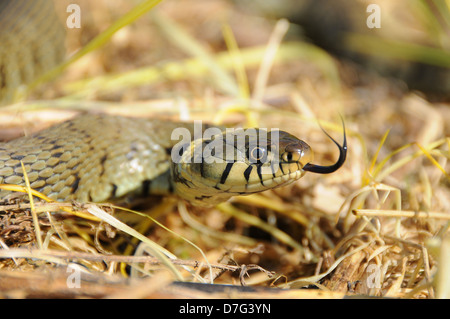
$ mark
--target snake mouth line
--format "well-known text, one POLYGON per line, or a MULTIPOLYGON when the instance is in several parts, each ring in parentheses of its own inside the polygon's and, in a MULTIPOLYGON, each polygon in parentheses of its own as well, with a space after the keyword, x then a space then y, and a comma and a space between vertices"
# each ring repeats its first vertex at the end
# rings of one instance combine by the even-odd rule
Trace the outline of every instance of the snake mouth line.
POLYGON ((275 188, 287 185, 299 179, 303 174, 303 170, 297 170, 292 172, 278 176, 274 177, 261 181, 256 181, 247 183, 243 185, 236 185, 228 186, 226 184, 217 183, 216 188, 228 193, 245 194, 249 194, 261 192, 262 190, 275 188))
MULTIPOLYGON (((214 188, 224 190, 228 185, 229 189, 236 188, 241 188, 249 189, 258 187, 260 189, 276 187, 277 185, 286 183, 290 178, 295 178, 298 174, 301 178, 303 170, 299 162, 283 163, 277 161, 268 166, 264 166, 263 163, 257 164, 251 164, 244 170, 239 173, 235 172, 233 174, 232 170, 238 162, 231 162, 227 163, 220 176, 216 176, 215 179, 219 181, 214 188), (245 178, 237 182, 229 179, 230 176, 236 176, 236 174, 245 178)), ((202 178, 206 178, 206 177, 203 171, 203 166, 200 164, 200 171, 202 178)))
POLYGON ((246 188, 251 191, 253 189, 251 188, 260 187, 260 184, 261 185, 267 188, 267 189, 277 187, 283 186, 291 183, 298 179, 302 176, 302 170, 298 170, 293 172, 279 176, 273 177, 264 181, 263 183, 261 182, 251 183, 247 184, 246 188))

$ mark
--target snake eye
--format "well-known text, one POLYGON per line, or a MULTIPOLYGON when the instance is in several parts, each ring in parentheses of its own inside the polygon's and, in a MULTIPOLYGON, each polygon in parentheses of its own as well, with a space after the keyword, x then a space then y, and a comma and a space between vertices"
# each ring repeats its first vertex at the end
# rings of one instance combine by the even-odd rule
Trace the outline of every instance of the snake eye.
POLYGON ((282 160, 289 163, 294 161, 295 162, 299 161, 301 157, 301 153, 295 152, 284 152, 282 155, 282 160))
POLYGON ((267 153, 266 149, 258 146, 249 151, 249 159, 251 162, 262 163, 267 154, 265 153, 267 153))

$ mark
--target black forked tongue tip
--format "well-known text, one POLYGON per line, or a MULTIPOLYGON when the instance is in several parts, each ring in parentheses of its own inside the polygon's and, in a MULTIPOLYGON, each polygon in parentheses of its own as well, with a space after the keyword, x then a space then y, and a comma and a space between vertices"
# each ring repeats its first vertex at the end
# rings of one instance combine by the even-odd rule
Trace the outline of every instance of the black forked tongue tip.
POLYGON ((322 129, 327 136, 336 144, 339 149, 340 154, 338 159, 335 164, 334 164, 330 166, 321 166, 309 163, 304 166, 303 170, 315 173, 321 174, 325 174, 332 173, 339 169, 344 163, 346 159, 347 151, 347 143, 346 139, 345 126, 343 120, 342 121, 344 138, 343 145, 341 145, 334 140, 326 131, 322 129))

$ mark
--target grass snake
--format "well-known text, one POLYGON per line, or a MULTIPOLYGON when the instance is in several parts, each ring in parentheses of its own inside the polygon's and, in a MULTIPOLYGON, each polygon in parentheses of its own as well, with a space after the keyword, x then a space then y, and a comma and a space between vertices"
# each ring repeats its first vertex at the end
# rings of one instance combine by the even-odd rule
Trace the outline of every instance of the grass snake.
MULTIPOLYGON (((249 194, 289 184, 303 176, 306 171, 325 174, 336 171, 345 161, 347 149, 344 129, 344 141, 342 146, 333 140, 340 150, 340 156, 336 163, 330 166, 320 166, 312 164, 312 150, 306 143, 283 131, 279 131, 279 143, 274 144, 273 133, 257 129, 247 136, 240 148, 235 143, 235 139, 242 131, 237 130, 231 138, 223 138, 226 131, 219 131, 216 135, 186 142, 183 148, 173 152, 173 148, 178 142, 170 137, 175 128, 184 128, 193 136, 195 132, 193 124, 175 122, 158 119, 146 119, 104 115, 83 115, 27 137, 20 138, 0 144, 0 184, 25 185, 21 162, 23 162, 31 187, 56 200, 69 200, 102 202, 130 195, 161 194, 174 194, 196 205, 212 205, 226 200, 235 195, 249 194), (220 143, 224 146, 231 146, 233 154, 222 159, 220 154, 206 154, 209 146, 220 143), (259 139, 263 132, 268 136, 264 139, 259 139), (175 163, 173 154, 178 159, 175 163)), ((0 97, 3 102, 12 99, 16 88, 31 81, 60 62, 64 54, 64 31, 61 27, 51 2, 43 0, 18 0, 0 2, 0 97), (41 33, 39 37, 33 36, 35 29, 41 33)), ((0 189, 0 199, 10 193, 0 189)))
MULTIPOLYGON (((340 150, 339 159, 331 166, 312 165, 313 153, 309 145, 284 131, 249 130, 239 129, 230 132, 221 129, 214 135, 191 140, 185 144, 171 138, 173 130, 182 128, 195 137, 194 124, 158 119, 131 118, 122 116, 86 114, 56 125, 33 135, 19 138, 0 144, 0 183, 21 185, 25 184, 21 161, 24 165, 31 187, 56 200, 69 200, 102 202, 130 195, 163 194, 174 194, 196 205, 210 206, 226 200, 235 195, 250 194, 289 184, 303 176, 306 171, 324 174, 336 171, 345 161, 347 149, 345 134, 342 146, 333 140, 340 150), (220 154, 217 150, 226 150, 232 149, 231 156, 225 151, 220 154), (241 141, 237 136, 245 136, 241 141), (214 148, 206 149, 214 143, 214 148), (274 131, 278 136, 274 140, 274 131)), ((0 198, 8 192, 3 190, 0 198)))

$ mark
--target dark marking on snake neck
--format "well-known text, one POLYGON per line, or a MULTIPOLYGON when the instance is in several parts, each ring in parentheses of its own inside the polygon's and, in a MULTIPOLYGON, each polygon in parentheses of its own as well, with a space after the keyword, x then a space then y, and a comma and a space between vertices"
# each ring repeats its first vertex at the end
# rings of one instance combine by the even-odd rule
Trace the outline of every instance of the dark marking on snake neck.
POLYGON ((261 184, 264 185, 264 184, 262 176, 261 167, 262 169, 262 164, 258 164, 257 167, 257 173, 259 177, 261 184))
POLYGON ((244 176, 247 182, 249 181, 250 175, 252 171, 253 167, 254 166, 250 165, 249 166, 244 172, 244 176))
POLYGON ((225 168, 222 174, 220 181, 221 184, 225 184, 225 183, 234 163, 235 162, 229 162, 225 168))

